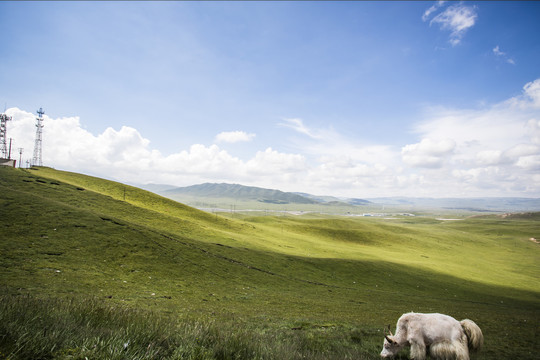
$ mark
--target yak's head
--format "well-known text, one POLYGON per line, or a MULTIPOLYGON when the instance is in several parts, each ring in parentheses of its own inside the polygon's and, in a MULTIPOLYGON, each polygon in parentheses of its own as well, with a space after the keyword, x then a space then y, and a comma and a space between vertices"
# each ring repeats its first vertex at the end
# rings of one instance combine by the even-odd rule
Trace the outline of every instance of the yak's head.
POLYGON ((403 345, 399 344, 394 338, 394 337, 391 332, 389 326, 388 328, 388 333, 389 334, 385 335, 385 339, 383 345, 383 349, 380 355, 383 358, 391 358, 397 354, 403 347, 403 345))

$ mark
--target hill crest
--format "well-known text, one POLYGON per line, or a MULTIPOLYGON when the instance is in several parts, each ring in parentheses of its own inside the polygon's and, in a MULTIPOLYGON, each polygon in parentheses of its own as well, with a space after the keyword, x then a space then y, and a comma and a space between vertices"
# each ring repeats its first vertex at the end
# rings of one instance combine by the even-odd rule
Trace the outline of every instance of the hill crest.
POLYGON ((258 187, 246 186, 238 184, 218 183, 203 183, 203 184, 181 187, 163 191, 162 194, 167 195, 183 195, 220 198, 234 198, 240 200, 255 200, 261 202, 280 204, 294 203, 303 204, 316 204, 320 202, 301 195, 289 192, 285 192, 274 189, 267 189, 258 187))

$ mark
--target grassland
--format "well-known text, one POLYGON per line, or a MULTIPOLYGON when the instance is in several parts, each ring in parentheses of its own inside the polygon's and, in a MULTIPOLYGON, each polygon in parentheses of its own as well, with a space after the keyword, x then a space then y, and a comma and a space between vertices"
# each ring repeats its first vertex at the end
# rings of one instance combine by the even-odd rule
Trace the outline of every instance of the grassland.
POLYGON ((404 311, 441 312, 478 322, 487 341, 478 359, 534 359, 539 349, 538 335, 540 315, 540 247, 529 238, 540 238, 540 214, 471 217, 460 221, 442 221, 427 217, 388 219, 354 218, 315 215, 297 216, 259 216, 206 213, 134 187, 87 176, 44 168, 29 170, 0 168, 0 284, 2 296, 0 311, 0 358, 55 358, 288 359, 378 359, 384 325, 393 324, 404 311))
POLYGON ((302 203, 271 201, 264 201, 252 199, 229 197, 215 197, 207 196, 201 197, 187 194, 169 193, 162 193, 163 196, 190 206, 208 211, 215 212, 258 215, 262 216, 277 215, 277 216, 288 213, 300 214, 319 213, 332 215, 337 214, 349 214, 360 215, 366 212, 374 211, 381 211, 382 206, 373 204, 360 207, 343 203, 302 203))

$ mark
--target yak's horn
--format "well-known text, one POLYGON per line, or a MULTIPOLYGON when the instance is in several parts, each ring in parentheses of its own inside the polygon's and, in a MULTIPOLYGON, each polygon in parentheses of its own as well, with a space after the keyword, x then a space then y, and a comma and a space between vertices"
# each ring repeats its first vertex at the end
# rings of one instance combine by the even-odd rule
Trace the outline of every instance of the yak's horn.
POLYGON ((396 342, 390 338, 389 338, 388 334, 386 337, 385 335, 385 338, 388 342, 393 344, 394 343, 396 342))

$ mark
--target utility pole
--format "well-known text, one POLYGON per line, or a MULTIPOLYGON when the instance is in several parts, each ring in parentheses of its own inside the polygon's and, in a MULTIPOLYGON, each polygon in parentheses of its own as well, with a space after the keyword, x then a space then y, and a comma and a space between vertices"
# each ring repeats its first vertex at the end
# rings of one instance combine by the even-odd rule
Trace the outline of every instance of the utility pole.
POLYGON ((35 166, 43 166, 42 159, 42 139, 43 119, 42 115, 46 112, 44 112, 41 107, 37 112, 39 116, 36 118, 37 122, 36 127, 36 133, 34 149, 32 165, 35 166))

